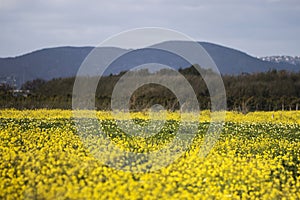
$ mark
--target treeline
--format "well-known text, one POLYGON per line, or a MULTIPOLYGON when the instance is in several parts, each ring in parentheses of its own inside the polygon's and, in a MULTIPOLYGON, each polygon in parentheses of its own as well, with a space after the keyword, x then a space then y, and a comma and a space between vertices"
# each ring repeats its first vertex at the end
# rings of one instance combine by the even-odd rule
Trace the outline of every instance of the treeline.
MULTIPOLYGON (((284 71, 273 70, 263 73, 232 75, 222 75, 226 91, 227 101, 227 109, 239 111, 245 113, 258 110, 268 111, 277 110, 296 110, 300 109, 300 72, 296 73, 284 71)), ((1 96, 0 103, 1 108, 31 109, 44 108, 51 108, 72 109, 72 94, 75 77, 70 78, 61 78, 45 81, 39 79, 27 82, 22 86, 21 91, 29 90, 29 93, 17 93, 6 85, 0 85, 0 92, 1 96)), ((111 103, 112 93, 116 85, 120 79, 125 73, 129 77, 128 82, 123 84, 123 88, 132 87, 137 77, 145 80, 153 78, 168 80, 174 83, 178 82, 179 78, 174 71, 163 69, 158 72, 152 73, 146 70, 141 70, 136 72, 123 72, 117 75, 112 75, 100 78, 95 95, 95 105, 98 110, 111 110, 111 103)), ((143 110, 149 108, 155 104, 159 104, 170 110, 175 110, 179 109, 179 105, 178 100, 173 92, 167 88, 158 84, 148 84, 140 87, 130 96, 130 101, 129 105, 131 110, 143 110)), ((191 85, 195 92, 201 109, 210 109, 210 99, 209 92, 205 83, 202 78, 203 75, 213 82, 216 75, 213 71, 202 69, 201 74, 193 67, 178 70, 191 85)), ((178 85, 177 89, 182 93, 186 91, 178 85)), ((86 80, 97 79, 97 77, 90 77, 86 80)), ((89 85, 81 87, 89 90, 89 85)))

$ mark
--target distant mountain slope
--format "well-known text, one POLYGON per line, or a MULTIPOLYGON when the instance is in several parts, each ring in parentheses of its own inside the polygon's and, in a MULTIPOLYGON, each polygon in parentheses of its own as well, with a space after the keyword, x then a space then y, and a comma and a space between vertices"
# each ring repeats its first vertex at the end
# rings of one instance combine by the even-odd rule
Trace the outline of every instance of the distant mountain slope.
POLYGON ((51 79, 57 77, 64 77, 73 76, 84 59, 92 49, 92 47, 60 47, 56 48, 52 48, 44 49, 13 58, 0 58, 0 69, 1 77, 14 75, 16 77, 18 86, 28 80, 32 80, 38 78, 47 79, 45 80, 51 79))
MULTIPOLYGON (((0 58, 0 75, 1 79, 9 76, 13 76, 16 78, 18 87, 19 86, 26 81, 41 78, 47 80, 54 78, 75 76, 79 67, 86 57, 94 47, 59 47, 53 48, 44 49, 13 58, 0 58)), ((279 63, 264 61, 237 50, 210 43, 200 42, 200 43, 213 59, 217 65, 222 74, 236 74, 268 71, 270 69, 275 69, 279 70, 284 69, 288 71, 299 71, 300 67, 289 63, 279 63)), ((114 62, 105 74, 116 73, 130 69, 134 66, 146 63, 153 63, 157 62, 163 64, 171 66, 177 69, 182 68, 189 67, 189 63, 185 60, 171 53, 160 50, 150 49, 140 49, 132 51, 128 53, 128 50, 110 47, 105 47, 103 52, 110 54, 111 53, 127 53, 114 62)), ((183 44, 183 41, 169 41, 173 43, 183 44)))
POLYGON ((267 71, 271 69, 283 70, 292 71, 299 71, 300 67, 287 63, 275 63, 261 60, 251 56, 243 52, 233 49, 218 45, 214 44, 201 42, 201 44, 214 60, 219 69, 222 74, 237 74, 244 73, 263 72, 267 71))

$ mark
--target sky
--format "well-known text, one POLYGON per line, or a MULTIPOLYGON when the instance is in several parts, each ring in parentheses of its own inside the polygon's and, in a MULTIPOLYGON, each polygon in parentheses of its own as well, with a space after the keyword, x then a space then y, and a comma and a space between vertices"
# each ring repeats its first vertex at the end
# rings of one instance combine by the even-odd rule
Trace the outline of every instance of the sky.
POLYGON ((150 27, 161 27, 175 30, 183 33, 196 40, 215 43, 243 51, 253 56, 283 55, 300 56, 300 0, 178 0, 81 0, 0 0, 0 57, 13 57, 44 48, 62 46, 96 46, 104 40, 122 31, 135 28, 150 27))

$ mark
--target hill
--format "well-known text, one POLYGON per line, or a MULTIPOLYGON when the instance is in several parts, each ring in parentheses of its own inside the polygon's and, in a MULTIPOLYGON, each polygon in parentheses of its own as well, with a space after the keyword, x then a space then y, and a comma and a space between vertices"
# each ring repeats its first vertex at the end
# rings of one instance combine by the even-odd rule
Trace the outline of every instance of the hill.
MULTIPOLYGON (((36 51, 21 56, 6 58, 0 58, 0 77, 2 82, 9 78, 13 77, 16 81, 16 85, 19 87, 27 81, 33 80, 38 78, 46 80, 50 80, 54 78, 62 78, 75 76, 81 64, 89 53, 93 50, 93 47, 57 47, 55 48, 49 48, 36 51)), ((271 69, 291 71, 298 71, 300 70, 299 66, 288 63, 279 63, 262 60, 249 55, 241 51, 226 47, 210 43, 200 42, 204 49, 208 52, 215 62, 222 74, 232 75, 236 75, 244 73, 265 72, 271 69)), ((124 49, 109 47, 104 47, 100 49, 103 51, 103 57, 113 54, 127 53, 112 64, 105 73, 106 75, 111 74, 117 74, 122 71, 126 71, 137 65, 153 62, 155 62, 168 65, 176 69, 189 67, 190 63, 174 54, 160 50, 154 49, 139 49, 131 51, 124 49)), ((187 42, 179 41, 171 41, 168 43, 175 43, 177 46, 187 42)), ((101 62, 97 64, 101 67, 101 62)))

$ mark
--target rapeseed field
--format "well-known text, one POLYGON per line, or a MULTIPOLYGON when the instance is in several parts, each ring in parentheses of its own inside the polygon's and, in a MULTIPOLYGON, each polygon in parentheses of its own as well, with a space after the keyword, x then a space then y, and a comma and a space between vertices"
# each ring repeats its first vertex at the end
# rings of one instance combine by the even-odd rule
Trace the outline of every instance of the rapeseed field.
MULTIPOLYGON (((134 172, 130 167, 148 166, 151 170, 151 165, 147 166, 147 160, 143 160, 135 166, 129 165, 125 166, 126 170, 121 170, 111 167, 95 157, 84 144, 77 131, 71 110, 0 110, 0 199, 148 199, 292 199, 300 199, 300 112, 294 111, 262 112, 249 113, 245 115, 233 112, 227 112, 223 129, 217 141, 207 156, 202 157, 198 154, 210 120, 210 111, 201 112, 198 129, 194 139, 186 152, 173 162, 166 166, 154 171, 134 172)), ((142 152, 150 152, 159 149, 176 137, 176 131, 180 121, 180 113, 176 112, 167 114, 167 118, 162 129, 156 134, 148 138, 129 136, 117 127, 116 119, 126 124, 130 118, 119 115, 117 119, 110 112, 98 111, 97 116, 104 133, 118 146, 125 151, 142 152)), ((150 116, 146 113, 133 113, 129 116, 139 125, 147 124, 150 116)), ((124 159, 116 155, 110 154, 111 159, 124 159)), ((157 157, 157 163, 164 162, 164 158, 157 157)))

